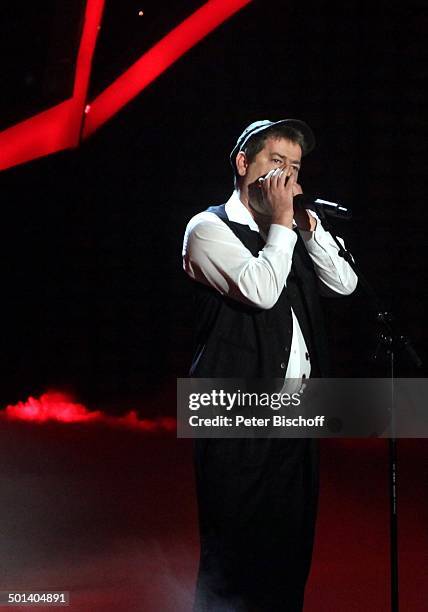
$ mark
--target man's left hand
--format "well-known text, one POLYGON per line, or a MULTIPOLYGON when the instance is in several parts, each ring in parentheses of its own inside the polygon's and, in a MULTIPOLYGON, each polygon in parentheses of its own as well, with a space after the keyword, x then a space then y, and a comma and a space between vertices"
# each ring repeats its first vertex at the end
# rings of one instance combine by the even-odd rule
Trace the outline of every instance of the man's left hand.
MULTIPOLYGON (((294 219, 297 225, 298 229, 303 230, 310 231, 314 231, 316 227, 317 221, 307 210, 300 206, 294 208, 294 219)), ((299 194, 303 193, 301 186, 297 182, 293 187, 293 197, 299 194)))

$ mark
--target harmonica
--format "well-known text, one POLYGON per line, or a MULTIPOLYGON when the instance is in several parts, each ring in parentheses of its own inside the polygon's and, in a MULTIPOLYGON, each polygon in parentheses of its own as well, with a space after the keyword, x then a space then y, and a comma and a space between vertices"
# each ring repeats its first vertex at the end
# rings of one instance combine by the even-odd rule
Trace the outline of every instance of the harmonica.
MULTIPOLYGON (((267 173, 266 175, 258 178, 257 181, 261 187, 261 183, 262 183, 266 180, 267 176, 267 173)), ((286 178, 285 183, 286 185, 291 175, 288 175, 286 178)))

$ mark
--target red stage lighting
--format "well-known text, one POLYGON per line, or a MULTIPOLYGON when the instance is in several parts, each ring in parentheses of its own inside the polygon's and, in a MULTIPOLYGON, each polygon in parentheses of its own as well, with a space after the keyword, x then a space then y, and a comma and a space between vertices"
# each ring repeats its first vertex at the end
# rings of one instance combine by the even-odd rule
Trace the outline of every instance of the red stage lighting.
POLYGON ((163 38, 90 103, 90 110, 85 119, 83 136, 87 137, 115 114, 198 42, 239 10, 251 2, 251 0, 210 0, 163 38))
POLYGON ((104 6, 104 0, 88 0, 86 8, 83 29, 76 65, 73 93, 72 97, 46 111, 40 113, 7 129, 0 133, 0 170, 8 168, 54 152, 77 146, 80 140, 81 128, 84 111, 91 68, 91 64, 99 26, 104 6))
POLYGON ((83 30, 76 65, 73 96, 52 108, 0 132, 0 170, 14 166, 48 154, 77 146, 82 135, 86 138, 109 119, 183 55, 187 51, 240 9, 249 4, 252 0, 210 0, 175 28, 155 45, 99 95, 95 100, 88 104, 86 99, 93 55, 104 6, 104 0, 87 0, 83 30))
POLYGON ((176 430, 176 419, 171 417, 139 418, 135 409, 122 416, 112 416, 99 411, 90 411, 83 405, 75 401, 71 396, 61 392, 53 391, 48 391, 38 398, 30 397, 24 402, 19 402, 15 405, 10 405, 0 412, 0 418, 9 421, 23 421, 42 424, 49 422, 72 423, 98 423, 112 427, 123 427, 148 432, 172 432, 176 430))

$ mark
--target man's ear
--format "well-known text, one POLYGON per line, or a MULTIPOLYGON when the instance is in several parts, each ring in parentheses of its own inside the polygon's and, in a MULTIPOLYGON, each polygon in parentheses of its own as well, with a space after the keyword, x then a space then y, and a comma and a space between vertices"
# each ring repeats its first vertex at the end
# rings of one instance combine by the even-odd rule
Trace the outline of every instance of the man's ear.
POLYGON ((243 151, 239 151, 237 155, 235 161, 238 174, 238 175, 242 177, 246 175, 248 167, 248 160, 246 155, 243 151))

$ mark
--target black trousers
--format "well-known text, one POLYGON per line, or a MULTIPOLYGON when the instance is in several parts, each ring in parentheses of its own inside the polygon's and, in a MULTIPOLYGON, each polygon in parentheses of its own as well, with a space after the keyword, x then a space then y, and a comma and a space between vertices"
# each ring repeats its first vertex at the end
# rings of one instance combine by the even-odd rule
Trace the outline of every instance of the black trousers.
POLYGON ((201 548, 200 561, 194 608, 194 612, 300 612, 303 608, 304 589, 309 572, 312 554, 318 495, 318 444, 316 440, 302 439, 196 439, 194 453, 201 548))

